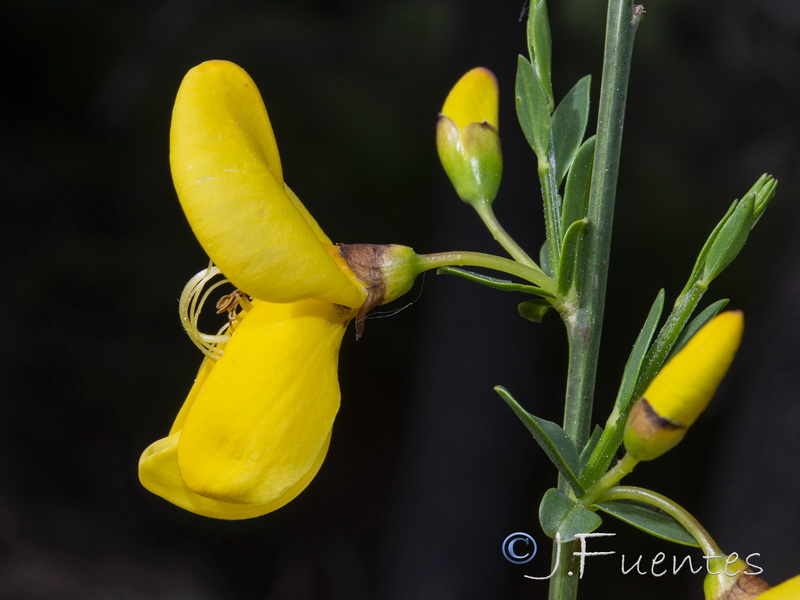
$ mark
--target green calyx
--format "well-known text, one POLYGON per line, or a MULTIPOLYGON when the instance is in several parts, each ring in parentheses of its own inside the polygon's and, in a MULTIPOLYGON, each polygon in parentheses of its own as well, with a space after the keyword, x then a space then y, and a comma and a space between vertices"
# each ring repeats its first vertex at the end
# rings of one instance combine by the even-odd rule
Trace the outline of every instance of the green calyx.
POLYGON ((468 204, 491 204, 496 196, 501 181, 503 164, 499 133, 496 127, 485 121, 470 123, 461 129, 448 117, 442 114, 437 123, 437 132, 436 136, 437 150, 444 169, 460 198, 468 204))
POLYGON ((704 595, 706 600, 748 600, 756 598, 769 589, 769 585, 761 578, 749 572, 750 566, 734 553, 728 556, 718 556, 708 559, 708 573, 704 582, 704 595))

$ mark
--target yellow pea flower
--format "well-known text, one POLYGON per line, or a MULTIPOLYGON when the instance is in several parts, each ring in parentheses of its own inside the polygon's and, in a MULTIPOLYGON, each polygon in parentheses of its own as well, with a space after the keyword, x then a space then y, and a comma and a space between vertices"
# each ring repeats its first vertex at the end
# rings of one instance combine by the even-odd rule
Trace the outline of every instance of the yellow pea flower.
POLYGON ((367 275, 356 275, 344 256, 347 246, 335 246, 284 181, 278 149, 265 107, 254 81, 237 64, 212 60, 192 69, 182 81, 174 108, 170 139, 170 159, 173 178, 180 203, 198 240, 215 264, 189 281, 181 299, 182 319, 191 338, 208 355, 168 435, 146 448, 139 461, 139 481, 150 491, 193 513, 223 519, 244 519, 268 513, 288 503, 307 486, 324 461, 340 399, 337 373, 339 348, 348 322, 375 304, 386 302, 407 291, 417 273, 414 252, 402 246, 379 246, 369 252, 349 251, 366 258, 353 268, 367 275), (204 289, 211 278, 222 273, 238 290, 217 305, 231 313, 230 324, 216 336, 199 333, 196 321, 212 287, 204 289), (389 284, 380 277, 384 271, 393 278, 389 284))
POLYGON ((728 311, 720 314, 699 329, 681 350, 672 357, 653 380, 643 395, 631 409, 624 433, 624 443, 627 452, 638 460, 650 460, 659 456, 677 444, 708 404, 731 364, 741 341, 744 324, 742 311, 728 311))
POLYGON ((497 194, 502 174, 502 156, 498 131, 498 111, 499 95, 497 81, 493 73, 487 69, 479 67, 469 71, 457 82, 448 95, 441 111, 437 126, 436 142, 440 160, 459 197, 468 204, 482 203, 491 204, 497 194))

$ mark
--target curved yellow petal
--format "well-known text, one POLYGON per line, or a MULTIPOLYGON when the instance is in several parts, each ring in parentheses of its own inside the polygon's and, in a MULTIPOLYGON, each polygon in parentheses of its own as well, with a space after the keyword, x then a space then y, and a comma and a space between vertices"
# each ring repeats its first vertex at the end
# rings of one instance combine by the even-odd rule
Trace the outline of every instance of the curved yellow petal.
POLYGON ((242 504, 209 498, 198 494, 186 485, 179 470, 177 450, 181 434, 177 432, 156 442, 146 449, 139 461, 139 477, 143 486, 151 492, 186 510, 202 516, 230 520, 251 518, 263 515, 280 508, 295 498, 310 482, 316 474, 325 458, 330 440, 330 432, 309 470, 292 485, 276 498, 262 504, 242 504))
POLYGON ((229 502, 262 504, 278 497, 311 469, 330 432, 339 404, 339 390, 337 376, 338 352, 348 316, 331 303, 309 300, 287 304, 255 303, 226 345, 223 356, 218 360, 198 391, 183 425, 178 451, 178 464, 188 486, 201 495, 229 502))
POLYGON ((450 118, 461 130, 471 123, 478 123, 486 121, 496 129, 499 127, 498 111, 499 95, 497 80, 491 71, 482 67, 477 67, 466 73, 451 90, 444 103, 441 114, 450 118))
POLYGON ((352 307, 360 306, 365 299, 364 290, 337 265, 323 245, 331 243, 293 193, 285 186, 275 139, 264 104, 253 80, 237 65, 223 61, 209 61, 189 71, 178 92, 173 113, 170 140, 170 159, 173 179, 182 207, 195 234, 209 256, 235 285, 251 296, 273 302, 291 302, 306 298, 314 298, 352 307))
POLYGON ((279 508, 300 493, 316 474, 326 453, 340 397, 337 376, 338 353, 345 328, 353 313, 332 304, 313 300, 276 304, 255 300, 224 347, 224 355, 216 360, 205 360, 168 437, 154 443, 142 455, 139 468, 140 480, 147 489, 183 508, 202 515, 228 519, 250 518, 279 508))

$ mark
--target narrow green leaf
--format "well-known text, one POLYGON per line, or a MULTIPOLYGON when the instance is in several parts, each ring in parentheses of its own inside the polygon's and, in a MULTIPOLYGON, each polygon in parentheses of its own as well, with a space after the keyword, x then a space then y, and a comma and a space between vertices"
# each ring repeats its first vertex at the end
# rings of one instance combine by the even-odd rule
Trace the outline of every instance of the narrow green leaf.
POLYGON ((553 306, 547 301, 543 299, 533 299, 520 303, 518 306, 518 313, 524 318, 535 323, 541 323, 545 315, 553 306))
POLYGON ((574 540, 577 534, 590 533, 598 528, 602 523, 602 518, 594 512, 578 505, 562 492, 555 488, 551 488, 545 493, 539 508, 539 520, 545 534, 554 539, 558 532, 562 543, 574 540))
POLYGON ((663 309, 665 297, 665 291, 661 288, 649 312, 645 322, 636 340, 623 372, 623 376, 613 410, 620 414, 626 413, 631 403, 633 394, 637 384, 643 362, 660 319, 663 309))
MULTIPOLYGON (((749 208, 741 206, 749 197, 753 197, 752 217, 748 219, 751 230, 760 219, 769 204, 774 197, 777 184, 777 180, 767 174, 763 174, 748 191, 745 195, 743 201, 735 200, 709 236, 699 254, 684 291, 690 287, 701 278, 701 273, 707 284, 720 273, 742 248, 740 247, 721 268, 714 268, 713 263, 709 268, 710 260, 719 260, 719 255, 715 258, 709 256, 712 248, 719 254, 723 254, 723 249, 717 242, 717 238, 724 229, 729 235, 736 227, 736 223, 729 223, 736 212, 740 219, 744 217, 741 211, 749 208), (708 278, 709 274, 714 276, 708 278)), ((739 233, 742 238, 741 244, 743 245, 747 238, 748 231, 740 231, 739 233)))
POLYGON ((595 151, 596 137, 592 136, 584 142, 578 150, 568 172, 562 209, 562 229, 566 230, 571 223, 587 217, 594 156, 595 151))
POLYGON ((579 463, 578 454, 573 442, 560 426, 550 421, 536 417, 522 408, 506 389, 501 386, 495 386, 495 391, 501 396, 522 422, 551 461, 568 482, 578 496, 582 495, 586 492, 579 482, 576 472, 579 463))
POLYGON ((541 163, 546 163, 550 140, 550 108, 548 98, 531 65, 523 56, 519 56, 518 62, 515 88, 517 115, 522 129, 525 136, 541 163))
POLYGON ((581 145, 587 127, 590 104, 590 92, 591 76, 587 75, 578 81, 557 106, 552 118, 552 135, 556 166, 556 183, 560 186, 581 145))
POLYGON ((623 376, 612 413, 609 418, 607 426, 581 474, 581 483, 585 486, 590 486, 606 472, 615 456, 622 440, 624 421, 633 398, 641 372, 643 363, 663 310, 665 294, 663 288, 658 294, 649 312, 645 322, 636 340, 623 372, 623 376))
POLYGON ((738 254, 744 245, 755 222, 754 208, 755 204, 755 195, 751 194, 744 198, 721 229, 709 249, 703 270, 702 279, 707 285, 720 274, 738 254))
POLYGON ((644 503, 626 500, 614 500, 604 503, 595 505, 598 509, 658 538, 686 546, 699 547, 697 542, 686 529, 670 516, 644 503))
POLYGON ((561 249, 561 261, 558 274, 557 289, 560 295, 566 294, 569 290, 573 283, 573 278, 579 258, 579 251, 583 234, 588 224, 588 219, 584 218, 571 224, 564 236, 561 249))
POLYGON ((710 249, 717 237, 719 233, 738 206, 740 200, 734 200, 722 218, 711 232, 699 254, 687 283, 687 288, 697 281, 701 270, 704 266, 710 249))
POLYGON ((539 260, 540 267, 545 274, 552 277, 551 259, 550 254, 549 245, 547 241, 545 241, 540 248, 539 260))
POLYGON ((594 450, 602 436, 603 428, 596 424, 591 435, 579 456, 579 468, 581 472, 583 472, 594 450))
POLYGON ((676 341, 670 353, 670 357, 679 351, 700 328, 721 312, 728 303, 728 299, 722 299, 712 304, 705 309, 686 326, 679 337, 676 341))
POLYGON ((552 111, 554 104, 551 79, 551 64, 552 44, 546 0, 533 0, 530 7, 527 32, 530 58, 542 87, 547 95, 550 111, 552 111))
POLYGON ((544 297, 555 297, 551 293, 539 287, 518 283, 481 274, 455 267, 442 267, 437 270, 437 274, 449 274, 458 276, 473 282, 481 284, 491 288, 503 291, 519 292, 543 296, 544 297))

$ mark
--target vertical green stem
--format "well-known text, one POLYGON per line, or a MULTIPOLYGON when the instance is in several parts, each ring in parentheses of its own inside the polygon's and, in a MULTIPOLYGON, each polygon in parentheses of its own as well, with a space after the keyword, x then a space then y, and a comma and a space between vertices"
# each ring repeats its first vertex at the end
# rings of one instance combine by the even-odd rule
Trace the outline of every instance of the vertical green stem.
MULTIPOLYGON (((569 342, 569 366, 565 404, 564 429, 581 449, 588 439, 604 309, 609 256, 626 98, 634 36, 642 14, 630 0, 610 0, 608 6, 604 60, 599 107, 596 148, 588 212, 589 224, 577 270, 577 303, 573 310, 563 313, 569 342)), ((551 582, 549 600, 567 600, 577 598, 578 576, 577 562, 570 550, 572 544, 563 544, 559 568, 551 582)), ((559 488, 567 493, 569 485, 560 477, 559 488)))

